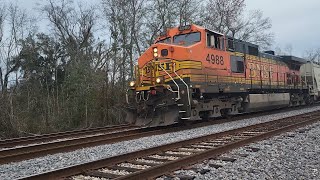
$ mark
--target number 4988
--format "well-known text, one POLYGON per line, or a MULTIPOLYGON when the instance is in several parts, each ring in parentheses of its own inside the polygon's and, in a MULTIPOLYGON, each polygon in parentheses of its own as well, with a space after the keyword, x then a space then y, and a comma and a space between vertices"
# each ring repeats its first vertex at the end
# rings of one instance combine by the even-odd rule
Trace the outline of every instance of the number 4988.
POLYGON ((206 58, 206 62, 207 61, 212 64, 223 65, 224 65, 224 61, 223 56, 220 56, 212 54, 208 54, 206 58))

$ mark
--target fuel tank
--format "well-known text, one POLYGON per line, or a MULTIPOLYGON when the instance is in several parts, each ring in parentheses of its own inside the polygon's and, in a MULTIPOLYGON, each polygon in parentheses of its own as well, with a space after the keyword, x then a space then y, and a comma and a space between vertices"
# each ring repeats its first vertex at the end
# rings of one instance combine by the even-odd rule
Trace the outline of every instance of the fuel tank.
POLYGON ((268 109, 273 109, 277 108, 288 107, 290 104, 290 94, 288 93, 273 93, 271 94, 249 94, 247 98, 245 108, 246 108, 246 112, 253 112, 260 111, 268 109))

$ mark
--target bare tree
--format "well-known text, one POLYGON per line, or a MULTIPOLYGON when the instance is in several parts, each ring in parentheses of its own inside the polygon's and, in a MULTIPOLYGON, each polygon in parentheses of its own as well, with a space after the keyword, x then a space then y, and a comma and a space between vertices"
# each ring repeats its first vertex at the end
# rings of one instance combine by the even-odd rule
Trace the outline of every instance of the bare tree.
POLYGON ((2 42, 3 36, 4 35, 3 28, 6 16, 6 6, 4 5, 0 7, 0 43, 2 42))
MULTIPOLYGON (((134 61, 142 52, 141 48, 141 44, 139 40, 141 36, 143 21, 146 14, 145 8, 146 5, 145 0, 132 0, 126 1, 108 0, 104 0, 103 3, 104 7, 103 11, 110 31, 112 48, 111 49, 115 55, 113 58, 113 61, 118 63, 114 63, 115 66, 119 66, 120 70, 121 77, 122 77, 121 81, 123 85, 126 80, 126 76, 132 79, 133 73, 134 61), (127 66, 129 70, 129 73, 125 71, 127 66), (115 61, 116 58, 120 58, 120 65, 119 60, 115 61)), ((117 67, 112 68, 116 70, 117 67)))
POLYGON ((2 93, 5 93, 7 91, 10 78, 12 77, 11 74, 18 70, 17 69, 18 65, 13 62, 14 57, 18 54, 22 46, 19 44, 19 40, 25 38, 28 34, 32 33, 34 23, 31 22, 31 18, 26 14, 25 10, 21 10, 18 6, 10 4, 7 9, 7 15, 5 21, 3 21, 7 31, 5 32, 2 31, 2 37, 5 39, 2 39, 0 54, 0 62, 3 66, 0 73, 1 79, 0 79, 2 87, 2 93))
POLYGON ((274 35, 270 30, 272 26, 270 18, 267 18, 263 17, 263 12, 259 10, 255 10, 250 12, 248 17, 244 19, 243 20, 239 19, 238 23, 235 23, 234 28, 231 26, 232 36, 238 38, 242 40, 251 42, 260 45, 260 48, 265 49, 269 47, 273 42, 274 35))
POLYGON ((165 31, 169 28, 173 27, 177 25, 177 18, 179 15, 176 6, 176 2, 178 1, 158 0, 150 0, 147 4, 146 15, 144 21, 143 32, 140 37, 142 44, 144 49, 147 49, 150 45, 154 43, 154 41, 159 34, 160 32, 165 31))
POLYGON ((320 64, 320 48, 313 48, 315 49, 310 49, 305 52, 303 57, 307 60, 313 62, 320 64))
POLYGON ((262 11, 258 10, 251 11, 248 15, 245 12, 245 0, 210 0, 208 3, 203 21, 206 27, 223 33, 235 38, 242 40, 251 42, 260 45, 263 49, 270 45, 273 41, 273 33, 270 32, 271 26, 271 22, 270 18, 263 17, 262 11))
POLYGON ((18 8, 18 6, 11 4, 7 6, 5 5, 1 6, 0 15, 0 71, 1 99, 1 108, 0 119, 5 122, 0 122, 0 124, 4 124, 4 130, 8 130, 9 134, 15 133, 19 126, 16 120, 15 113, 15 108, 13 100, 13 87, 18 85, 17 74, 16 77, 16 81, 10 84, 10 80, 14 80, 14 73, 18 73, 17 72, 19 65, 15 62, 15 58, 19 53, 21 49, 20 39, 24 38, 31 33, 31 29, 32 25, 31 20, 24 10, 18 8))
POLYGON ((200 25, 202 24, 201 19, 202 13, 201 13, 203 2, 204 1, 196 0, 175 0, 176 7, 179 17, 179 24, 177 25, 184 25, 194 23, 200 25))
POLYGON ((145 0, 130 0, 129 3, 129 11, 128 9, 129 15, 130 37, 129 45, 127 49, 129 55, 130 63, 130 74, 131 78, 132 78, 134 74, 133 69, 134 71, 134 58, 135 58, 141 55, 141 48, 138 39, 139 34, 142 30, 143 19, 146 14, 145 13, 145 0), (138 52, 134 52, 135 49, 138 52))
MULTIPOLYGON (((4 29, 3 30, 4 25, 6 16, 6 6, 4 5, 0 7, 0 48, 3 48, 2 39, 3 41, 4 29)), ((2 59, 3 59, 1 55, 0 58, 1 58, 0 61, 0 85, 1 85, 0 89, 2 90, 4 84, 3 80, 2 67, 2 62, 3 64, 2 59)))
POLYGON ((78 9, 72 7, 74 6, 73 1, 62 0, 58 1, 48 0, 48 5, 45 5, 42 9, 48 19, 52 25, 54 31, 57 36, 63 43, 67 49, 71 60, 77 61, 81 59, 78 55, 80 51, 84 50, 90 43, 89 41, 93 34, 93 28, 96 22, 97 18, 94 7, 84 8, 83 9, 83 5, 79 4, 78 9))
POLYGON ((221 32, 228 34, 230 31, 230 26, 232 26, 235 21, 237 21, 239 16, 243 13, 245 6, 244 0, 209 0, 206 6, 206 8, 204 14, 204 23, 208 28, 221 32))

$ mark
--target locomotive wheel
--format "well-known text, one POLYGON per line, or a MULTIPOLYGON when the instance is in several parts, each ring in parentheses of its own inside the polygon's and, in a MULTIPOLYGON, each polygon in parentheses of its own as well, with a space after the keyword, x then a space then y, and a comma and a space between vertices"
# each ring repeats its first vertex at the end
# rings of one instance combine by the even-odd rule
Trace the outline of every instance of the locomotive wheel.
POLYGON ((221 109, 220 112, 221 112, 221 116, 224 118, 229 119, 231 118, 230 111, 232 110, 228 109, 221 109))

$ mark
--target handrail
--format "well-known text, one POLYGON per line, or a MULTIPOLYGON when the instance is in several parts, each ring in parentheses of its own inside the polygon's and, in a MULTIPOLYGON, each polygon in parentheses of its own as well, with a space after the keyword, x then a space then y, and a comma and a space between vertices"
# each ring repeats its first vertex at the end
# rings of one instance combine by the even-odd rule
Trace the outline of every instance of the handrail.
POLYGON ((185 86, 186 86, 187 90, 188 99, 189 107, 191 107, 190 95, 189 88, 189 87, 185 81, 176 73, 175 68, 175 63, 173 63, 173 71, 178 78, 182 81, 185 86))
POLYGON ((127 104, 129 104, 129 100, 128 93, 129 89, 127 89, 126 92, 126 100, 127 104))
POLYGON ((179 86, 173 78, 163 67, 161 63, 160 62, 160 67, 171 79, 177 87, 178 89, 177 94, 178 92, 178 98, 176 100, 182 99, 180 97, 180 87, 179 86))

